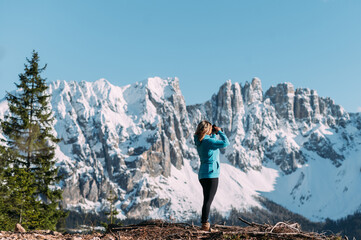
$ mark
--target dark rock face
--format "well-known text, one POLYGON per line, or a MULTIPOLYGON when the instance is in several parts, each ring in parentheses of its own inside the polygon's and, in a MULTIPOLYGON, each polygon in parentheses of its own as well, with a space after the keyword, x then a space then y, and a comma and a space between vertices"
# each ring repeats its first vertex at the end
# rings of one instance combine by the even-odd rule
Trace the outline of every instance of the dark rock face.
POLYGON ((346 159, 345 158, 344 156, 340 154, 335 150, 333 148, 331 141, 325 137, 317 133, 312 133, 309 138, 309 141, 304 144, 305 149, 316 152, 319 156, 332 160, 333 164, 337 167, 341 166, 342 160, 346 159))
POLYGON ((293 85, 289 83, 283 83, 285 84, 280 84, 275 87, 272 86, 265 94, 265 97, 270 99, 273 104, 274 104, 275 108, 276 111, 279 117, 282 118, 286 119, 290 121, 294 120, 294 111, 295 106, 294 102, 295 98, 295 91, 293 85))

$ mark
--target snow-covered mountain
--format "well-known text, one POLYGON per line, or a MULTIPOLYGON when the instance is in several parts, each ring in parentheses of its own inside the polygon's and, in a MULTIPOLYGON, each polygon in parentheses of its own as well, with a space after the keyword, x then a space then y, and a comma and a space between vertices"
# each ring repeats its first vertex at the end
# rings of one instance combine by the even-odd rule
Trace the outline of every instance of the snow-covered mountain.
POLYGON ((233 145, 225 150, 223 157, 232 164, 246 172, 263 169, 274 169, 277 173, 277 177, 263 175, 260 179, 272 182, 272 190, 261 191, 261 195, 283 206, 312 220, 317 221, 327 218, 338 219, 361 209, 361 197, 358 186, 361 182, 361 114, 348 114, 341 106, 335 104, 331 99, 319 97, 315 90, 303 89, 296 89, 289 83, 280 84, 269 89, 263 94, 260 79, 254 78, 251 84, 247 83, 242 87, 237 83, 233 84, 229 81, 222 86, 217 94, 204 104, 187 107, 192 125, 207 116, 212 116, 211 121, 223 126, 233 145))
MULTIPOLYGON (((50 84, 49 92, 52 96, 51 103, 55 119, 55 132, 62 141, 57 149, 58 166, 65 179, 59 185, 64 189, 63 198, 64 208, 79 211, 103 211, 109 206, 107 198, 112 190, 119 198, 115 205, 120 212, 119 217, 156 218, 185 220, 200 212, 202 201, 201 187, 197 179, 198 159, 193 143, 193 134, 199 121, 205 119, 223 127, 232 144, 222 151, 220 184, 213 205, 222 214, 227 215, 232 208, 243 210, 262 206, 257 200, 257 196, 263 196, 283 206, 312 220, 321 220, 325 218, 338 219, 361 209, 361 199, 358 187, 361 183, 361 115, 348 113, 330 99, 319 97, 314 90, 296 89, 289 83, 280 84, 263 92, 260 80, 256 78, 242 86, 228 80, 210 100, 202 104, 187 106, 180 90, 178 79, 163 79, 155 77, 123 87, 113 86, 105 78, 92 83, 57 81, 50 84)), ((0 119, 7 113, 6 100, 0 103, 0 119)))

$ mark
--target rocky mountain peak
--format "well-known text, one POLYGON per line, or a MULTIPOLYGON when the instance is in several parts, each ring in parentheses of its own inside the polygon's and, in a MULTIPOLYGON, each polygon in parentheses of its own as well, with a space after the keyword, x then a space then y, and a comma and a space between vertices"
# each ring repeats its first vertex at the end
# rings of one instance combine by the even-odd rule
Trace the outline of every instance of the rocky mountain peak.
MULTIPOLYGON (((197 176, 199 161, 193 141, 193 134, 198 123, 202 120, 207 119, 223 128, 232 144, 221 152, 222 198, 216 199, 214 206, 225 215, 231 208, 246 209, 253 207, 262 207, 255 198, 263 195, 296 211, 303 212, 307 203, 311 203, 308 217, 312 218, 314 213, 322 217, 329 217, 325 210, 332 212, 335 207, 329 201, 322 205, 325 193, 311 192, 305 186, 318 176, 313 169, 322 169, 325 165, 331 173, 323 178, 333 186, 332 191, 341 191, 347 184, 340 177, 352 162, 361 146, 361 122, 360 114, 349 114, 332 100, 318 96, 316 91, 308 89, 295 89, 291 83, 284 83, 272 86, 264 95, 260 79, 256 78, 242 87, 240 83, 225 82, 211 99, 201 104, 186 106, 177 78, 164 79, 153 77, 140 82, 120 87, 112 85, 105 78, 94 82, 77 82, 57 81, 50 84, 51 104, 56 120, 54 130, 62 140, 56 153, 59 160, 57 164, 65 178, 60 185, 64 188, 63 201, 65 208, 78 211, 106 211, 107 193, 111 190, 120 197, 115 205, 120 212, 119 217, 152 217, 165 218, 172 216, 178 219, 191 218, 201 205, 201 198, 194 193, 201 191, 197 176)), ((0 117, 7 111, 4 101, 0 103, 0 117)), ((355 210, 361 203, 355 202, 347 211, 355 210)), ((357 190, 350 187, 350 199, 357 190)))
POLYGON ((317 91, 306 88, 300 88, 294 89, 294 86, 290 83, 283 83, 270 87, 265 94, 265 98, 269 98, 275 108, 275 109, 280 119, 286 119, 290 122, 304 121, 306 124, 322 122, 331 126, 337 125, 349 120, 349 115, 341 106, 334 103, 334 101, 329 98, 323 98, 318 96, 317 91))
POLYGON ((263 101, 263 92, 261 82, 259 78, 255 77, 252 80, 251 84, 250 85, 247 81, 245 84, 243 88, 243 92, 244 100, 248 105, 253 103, 255 102, 259 102, 263 101))
POLYGON ((150 92, 154 99, 158 101, 162 101, 163 99, 167 99, 171 98, 171 96, 175 94, 178 95, 182 95, 179 86, 179 79, 177 78, 172 78, 162 79, 159 77, 155 77, 151 78, 146 79, 144 82, 146 86, 146 87, 150 92))
POLYGON ((282 118, 288 119, 289 121, 293 121, 294 119, 294 103, 295 91, 294 86, 290 83, 281 83, 283 84, 278 84, 276 87, 272 86, 267 90, 265 94, 265 98, 269 98, 274 105, 276 111, 278 115, 282 118))

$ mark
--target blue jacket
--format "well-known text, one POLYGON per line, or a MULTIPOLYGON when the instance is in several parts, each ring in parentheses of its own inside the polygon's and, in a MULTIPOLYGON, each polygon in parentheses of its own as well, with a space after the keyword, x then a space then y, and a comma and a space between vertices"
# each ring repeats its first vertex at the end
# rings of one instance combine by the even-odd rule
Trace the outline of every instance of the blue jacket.
POLYGON ((210 135, 206 135, 202 141, 200 142, 197 135, 194 136, 194 140, 196 145, 198 154, 200 158, 201 163, 198 175, 198 179, 209 178, 218 178, 220 173, 219 150, 219 148, 223 148, 229 145, 228 137, 221 131, 217 131, 221 139, 217 139, 215 134, 210 135))

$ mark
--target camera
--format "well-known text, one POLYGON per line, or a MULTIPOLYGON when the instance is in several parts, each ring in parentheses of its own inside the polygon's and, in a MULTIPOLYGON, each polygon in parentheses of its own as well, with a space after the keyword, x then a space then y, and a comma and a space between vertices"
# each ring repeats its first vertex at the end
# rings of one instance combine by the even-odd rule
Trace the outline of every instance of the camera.
MULTIPOLYGON (((217 127, 214 123, 212 126, 212 134, 218 134, 217 130, 214 128, 217 127)), ((223 131, 222 127, 220 130, 223 131)))

